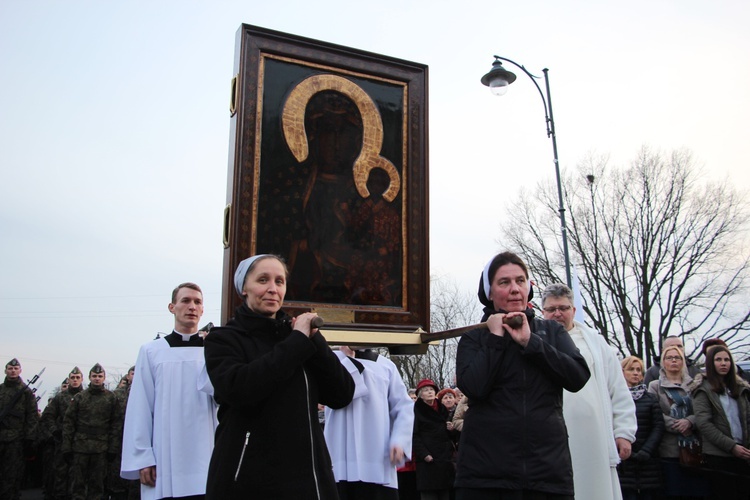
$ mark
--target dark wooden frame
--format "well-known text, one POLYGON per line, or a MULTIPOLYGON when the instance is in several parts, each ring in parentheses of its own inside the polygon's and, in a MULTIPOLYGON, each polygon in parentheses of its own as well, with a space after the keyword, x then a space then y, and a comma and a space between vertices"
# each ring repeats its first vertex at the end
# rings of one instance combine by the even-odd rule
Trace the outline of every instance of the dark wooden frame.
POLYGON ((240 261, 249 256, 268 251, 258 247, 259 216, 263 221, 264 202, 270 198, 263 190, 268 184, 261 181, 262 168, 274 159, 264 157, 265 135, 279 133, 274 127, 265 127, 264 117, 281 111, 264 109, 264 96, 279 91, 277 83, 289 72, 330 75, 358 82, 359 88, 373 88, 391 95, 391 88, 403 89, 402 124, 400 134, 401 157, 395 160, 402 184, 397 201, 401 216, 400 260, 401 294, 397 303, 383 305, 353 304, 345 301, 327 302, 285 300, 284 310, 294 315, 304 311, 315 310, 325 319, 327 328, 367 332, 408 332, 421 328, 429 331, 429 242, 428 217, 427 66, 244 24, 237 31, 230 111, 231 119, 227 198, 224 226, 224 255, 222 297, 222 325, 231 317, 240 300, 234 289, 233 274, 240 261))

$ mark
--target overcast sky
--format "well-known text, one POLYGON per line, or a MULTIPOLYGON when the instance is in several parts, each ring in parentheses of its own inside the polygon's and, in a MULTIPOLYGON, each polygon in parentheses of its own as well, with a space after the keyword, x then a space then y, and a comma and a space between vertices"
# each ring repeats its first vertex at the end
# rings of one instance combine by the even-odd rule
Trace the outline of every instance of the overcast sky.
POLYGON ((429 65, 430 273, 456 282, 472 292, 484 263, 500 249, 498 222, 520 186, 529 189, 554 177, 551 143, 546 136, 542 103, 532 82, 521 72, 505 97, 493 97, 479 81, 497 54, 518 61, 536 75, 549 68, 561 167, 571 169, 590 152, 610 154, 612 164, 626 164, 643 144, 665 151, 688 147, 712 180, 730 178, 738 189, 750 188, 748 137, 750 73, 750 2, 739 0, 715 2, 680 0, 615 2, 527 0, 523 2, 382 0, 377 2, 327 1, 37 1, 3 0, 0 5, 0 358, 3 363, 17 356, 28 378, 46 366, 40 393, 59 384, 74 365, 87 372, 98 361, 111 373, 123 373, 134 363, 139 345, 174 326, 167 308, 172 287, 183 281, 195 281, 204 288, 206 308, 202 323, 219 323, 222 262, 222 214, 226 199, 230 83, 236 30, 246 23, 429 65))

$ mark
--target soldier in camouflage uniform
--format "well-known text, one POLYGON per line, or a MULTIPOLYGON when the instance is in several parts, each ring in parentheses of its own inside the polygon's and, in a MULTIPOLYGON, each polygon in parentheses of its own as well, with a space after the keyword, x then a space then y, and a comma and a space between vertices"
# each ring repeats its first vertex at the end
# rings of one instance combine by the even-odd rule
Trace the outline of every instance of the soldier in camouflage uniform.
POLYGON ((122 432, 122 423, 118 401, 112 392, 104 388, 106 373, 98 362, 89 372, 90 385, 87 389, 76 395, 66 412, 63 422, 62 451, 66 460, 70 465, 70 490, 72 500, 100 500, 104 491, 104 480, 107 470, 107 465, 120 450, 119 436, 122 432))
MULTIPOLYGON (((106 492, 111 500, 128 500, 128 489, 130 481, 124 479, 120 477, 121 455, 120 452, 110 464, 105 486, 106 492)), ((128 372, 127 375, 123 377, 117 387, 113 392, 118 401, 120 412, 120 418, 124 423, 124 417, 129 391, 133 376, 135 367, 131 367, 128 372)), ((140 485, 139 481, 135 481, 138 493, 140 489, 140 485)), ((122 433, 118 437, 121 449, 122 439, 122 433)))
POLYGON ((15 358, 5 365, 5 379, 0 388, 0 499, 7 500, 16 500, 20 498, 20 489, 23 476, 25 456, 30 455, 37 432, 38 416, 38 409, 35 396, 25 383, 21 380, 20 375, 22 371, 20 363, 15 358))
POLYGON ((62 446, 63 422, 66 412, 76 395, 83 391, 82 382, 82 373, 77 366, 69 373, 67 390, 58 393, 48 405, 42 415, 42 426, 52 435, 54 443, 53 473, 54 479, 52 498, 59 500, 67 500, 70 496, 68 473, 68 465, 63 457, 62 446))

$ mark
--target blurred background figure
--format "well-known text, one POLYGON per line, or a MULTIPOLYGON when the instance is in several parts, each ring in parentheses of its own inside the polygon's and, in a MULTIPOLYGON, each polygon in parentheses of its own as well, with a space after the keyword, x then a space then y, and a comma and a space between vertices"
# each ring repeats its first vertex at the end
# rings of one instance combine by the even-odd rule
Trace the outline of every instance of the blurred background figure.
POLYGON ((423 379, 417 384, 417 391, 418 399, 414 405, 413 447, 416 470, 417 488, 422 500, 449 500, 455 476, 454 457, 454 445, 451 435, 452 423, 448 421, 449 410, 437 399, 438 386, 431 380, 423 379))

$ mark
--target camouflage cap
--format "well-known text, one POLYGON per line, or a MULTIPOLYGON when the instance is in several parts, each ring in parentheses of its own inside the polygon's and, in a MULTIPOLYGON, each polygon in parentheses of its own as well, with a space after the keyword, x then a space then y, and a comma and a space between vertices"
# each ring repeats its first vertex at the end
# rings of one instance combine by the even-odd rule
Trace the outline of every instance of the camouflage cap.
POLYGON ((72 371, 71 371, 69 375, 80 374, 82 374, 81 369, 80 371, 79 367, 75 366, 72 371))
POLYGON ((96 363, 91 369, 89 373, 90 376, 93 373, 99 374, 101 373, 105 373, 105 371, 102 366, 98 363, 96 363))
POLYGON ((14 358, 8 362, 5 366, 6 366, 6 368, 10 366, 21 366, 19 360, 18 362, 17 358, 14 358))
POLYGON ((61 385, 64 385, 69 383, 69 381, 67 377, 62 381, 61 385))
POLYGON ((129 368, 128 372, 133 371, 135 371, 135 365, 133 365, 133 366, 129 368))

